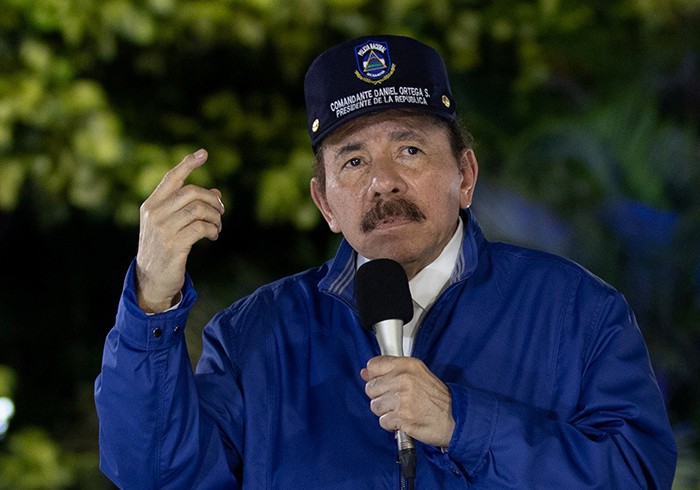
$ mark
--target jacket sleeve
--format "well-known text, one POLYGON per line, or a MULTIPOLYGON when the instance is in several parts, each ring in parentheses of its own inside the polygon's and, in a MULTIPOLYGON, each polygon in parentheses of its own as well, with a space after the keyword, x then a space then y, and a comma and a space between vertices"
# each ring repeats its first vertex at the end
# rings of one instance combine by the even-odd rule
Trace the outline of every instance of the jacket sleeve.
POLYGON ((215 412, 210 413, 203 404, 190 364, 183 333, 187 317, 196 297, 191 281, 187 278, 180 307, 174 310, 149 316, 137 307, 134 286, 134 266, 133 262, 126 278, 114 327, 107 336, 103 354, 102 370, 95 383, 95 401, 99 419, 100 467, 105 474, 122 489, 239 488, 233 472, 239 461, 234 446, 219 430, 215 412))
POLYGON ((560 362, 579 366, 574 357, 584 355, 577 387, 578 393, 565 398, 579 401, 564 416, 522 404, 498 395, 461 385, 448 384, 452 394, 452 408, 456 426, 447 452, 432 451, 431 457, 436 463, 471 482, 487 483, 486 488, 536 488, 540 489, 579 488, 671 489, 676 463, 676 446, 643 339, 632 313, 623 298, 616 294, 605 297, 599 305, 587 335, 588 341, 585 353, 572 352, 560 354, 560 362))

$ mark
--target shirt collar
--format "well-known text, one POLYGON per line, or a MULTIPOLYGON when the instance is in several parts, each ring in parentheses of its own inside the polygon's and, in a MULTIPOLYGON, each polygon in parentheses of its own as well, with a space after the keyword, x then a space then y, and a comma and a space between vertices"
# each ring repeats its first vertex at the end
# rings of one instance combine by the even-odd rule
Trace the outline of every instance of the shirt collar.
MULTIPOLYGON (((462 219, 459 219, 456 231, 439 256, 431 263, 416 274, 409 282, 409 287, 413 301, 419 305, 423 310, 427 310, 442 291, 450 278, 454 269, 461 248, 464 226, 462 219)), ((358 268, 369 260, 365 257, 359 254, 357 256, 356 267, 358 268)))

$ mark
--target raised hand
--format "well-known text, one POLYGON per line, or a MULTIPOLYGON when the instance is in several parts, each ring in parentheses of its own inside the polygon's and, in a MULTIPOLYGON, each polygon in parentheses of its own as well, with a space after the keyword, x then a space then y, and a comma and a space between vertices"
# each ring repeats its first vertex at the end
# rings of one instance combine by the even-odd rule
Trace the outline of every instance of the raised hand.
POLYGON ((203 238, 216 240, 221 232, 221 217, 224 212, 224 206, 221 200, 221 193, 216 189, 206 189, 193 185, 185 185, 185 181, 194 170, 204 164, 208 156, 205 150, 201 149, 193 154, 188 155, 167 173, 153 192, 141 206, 139 243, 136 264, 137 298, 140 308, 149 313, 160 312, 172 306, 177 299, 184 284, 186 261, 193 244, 203 238))

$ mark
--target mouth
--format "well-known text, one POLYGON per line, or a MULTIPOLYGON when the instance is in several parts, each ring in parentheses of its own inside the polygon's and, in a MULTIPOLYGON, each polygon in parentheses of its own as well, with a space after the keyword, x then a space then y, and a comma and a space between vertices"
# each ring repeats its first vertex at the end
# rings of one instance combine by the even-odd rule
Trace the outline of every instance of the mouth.
POLYGON ((391 217, 393 218, 388 218, 380 221, 373 226, 373 229, 380 229, 391 228, 402 225, 417 222, 413 219, 404 218, 400 217, 391 217))
POLYGON ((376 229, 387 229, 415 222, 421 223, 426 217, 414 202, 404 199, 396 199, 387 201, 380 201, 369 211, 363 217, 361 223, 361 229, 363 233, 368 233, 376 229))

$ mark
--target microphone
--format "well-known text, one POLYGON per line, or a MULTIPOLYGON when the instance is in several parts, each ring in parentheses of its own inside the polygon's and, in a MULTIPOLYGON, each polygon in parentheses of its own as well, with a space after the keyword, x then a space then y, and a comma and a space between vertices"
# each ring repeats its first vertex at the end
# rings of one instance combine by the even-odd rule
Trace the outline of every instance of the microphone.
MULTIPOLYGON (((359 311, 360 323, 365 330, 373 331, 377 339, 382 355, 403 357, 403 326, 413 318, 413 304, 406 274, 402 266, 397 262, 390 259, 376 259, 363 264, 357 271, 355 279, 355 297, 359 311)), ((413 439, 402 431, 398 429, 395 433, 403 476, 408 482, 411 489, 415 473, 415 449, 413 439)))

